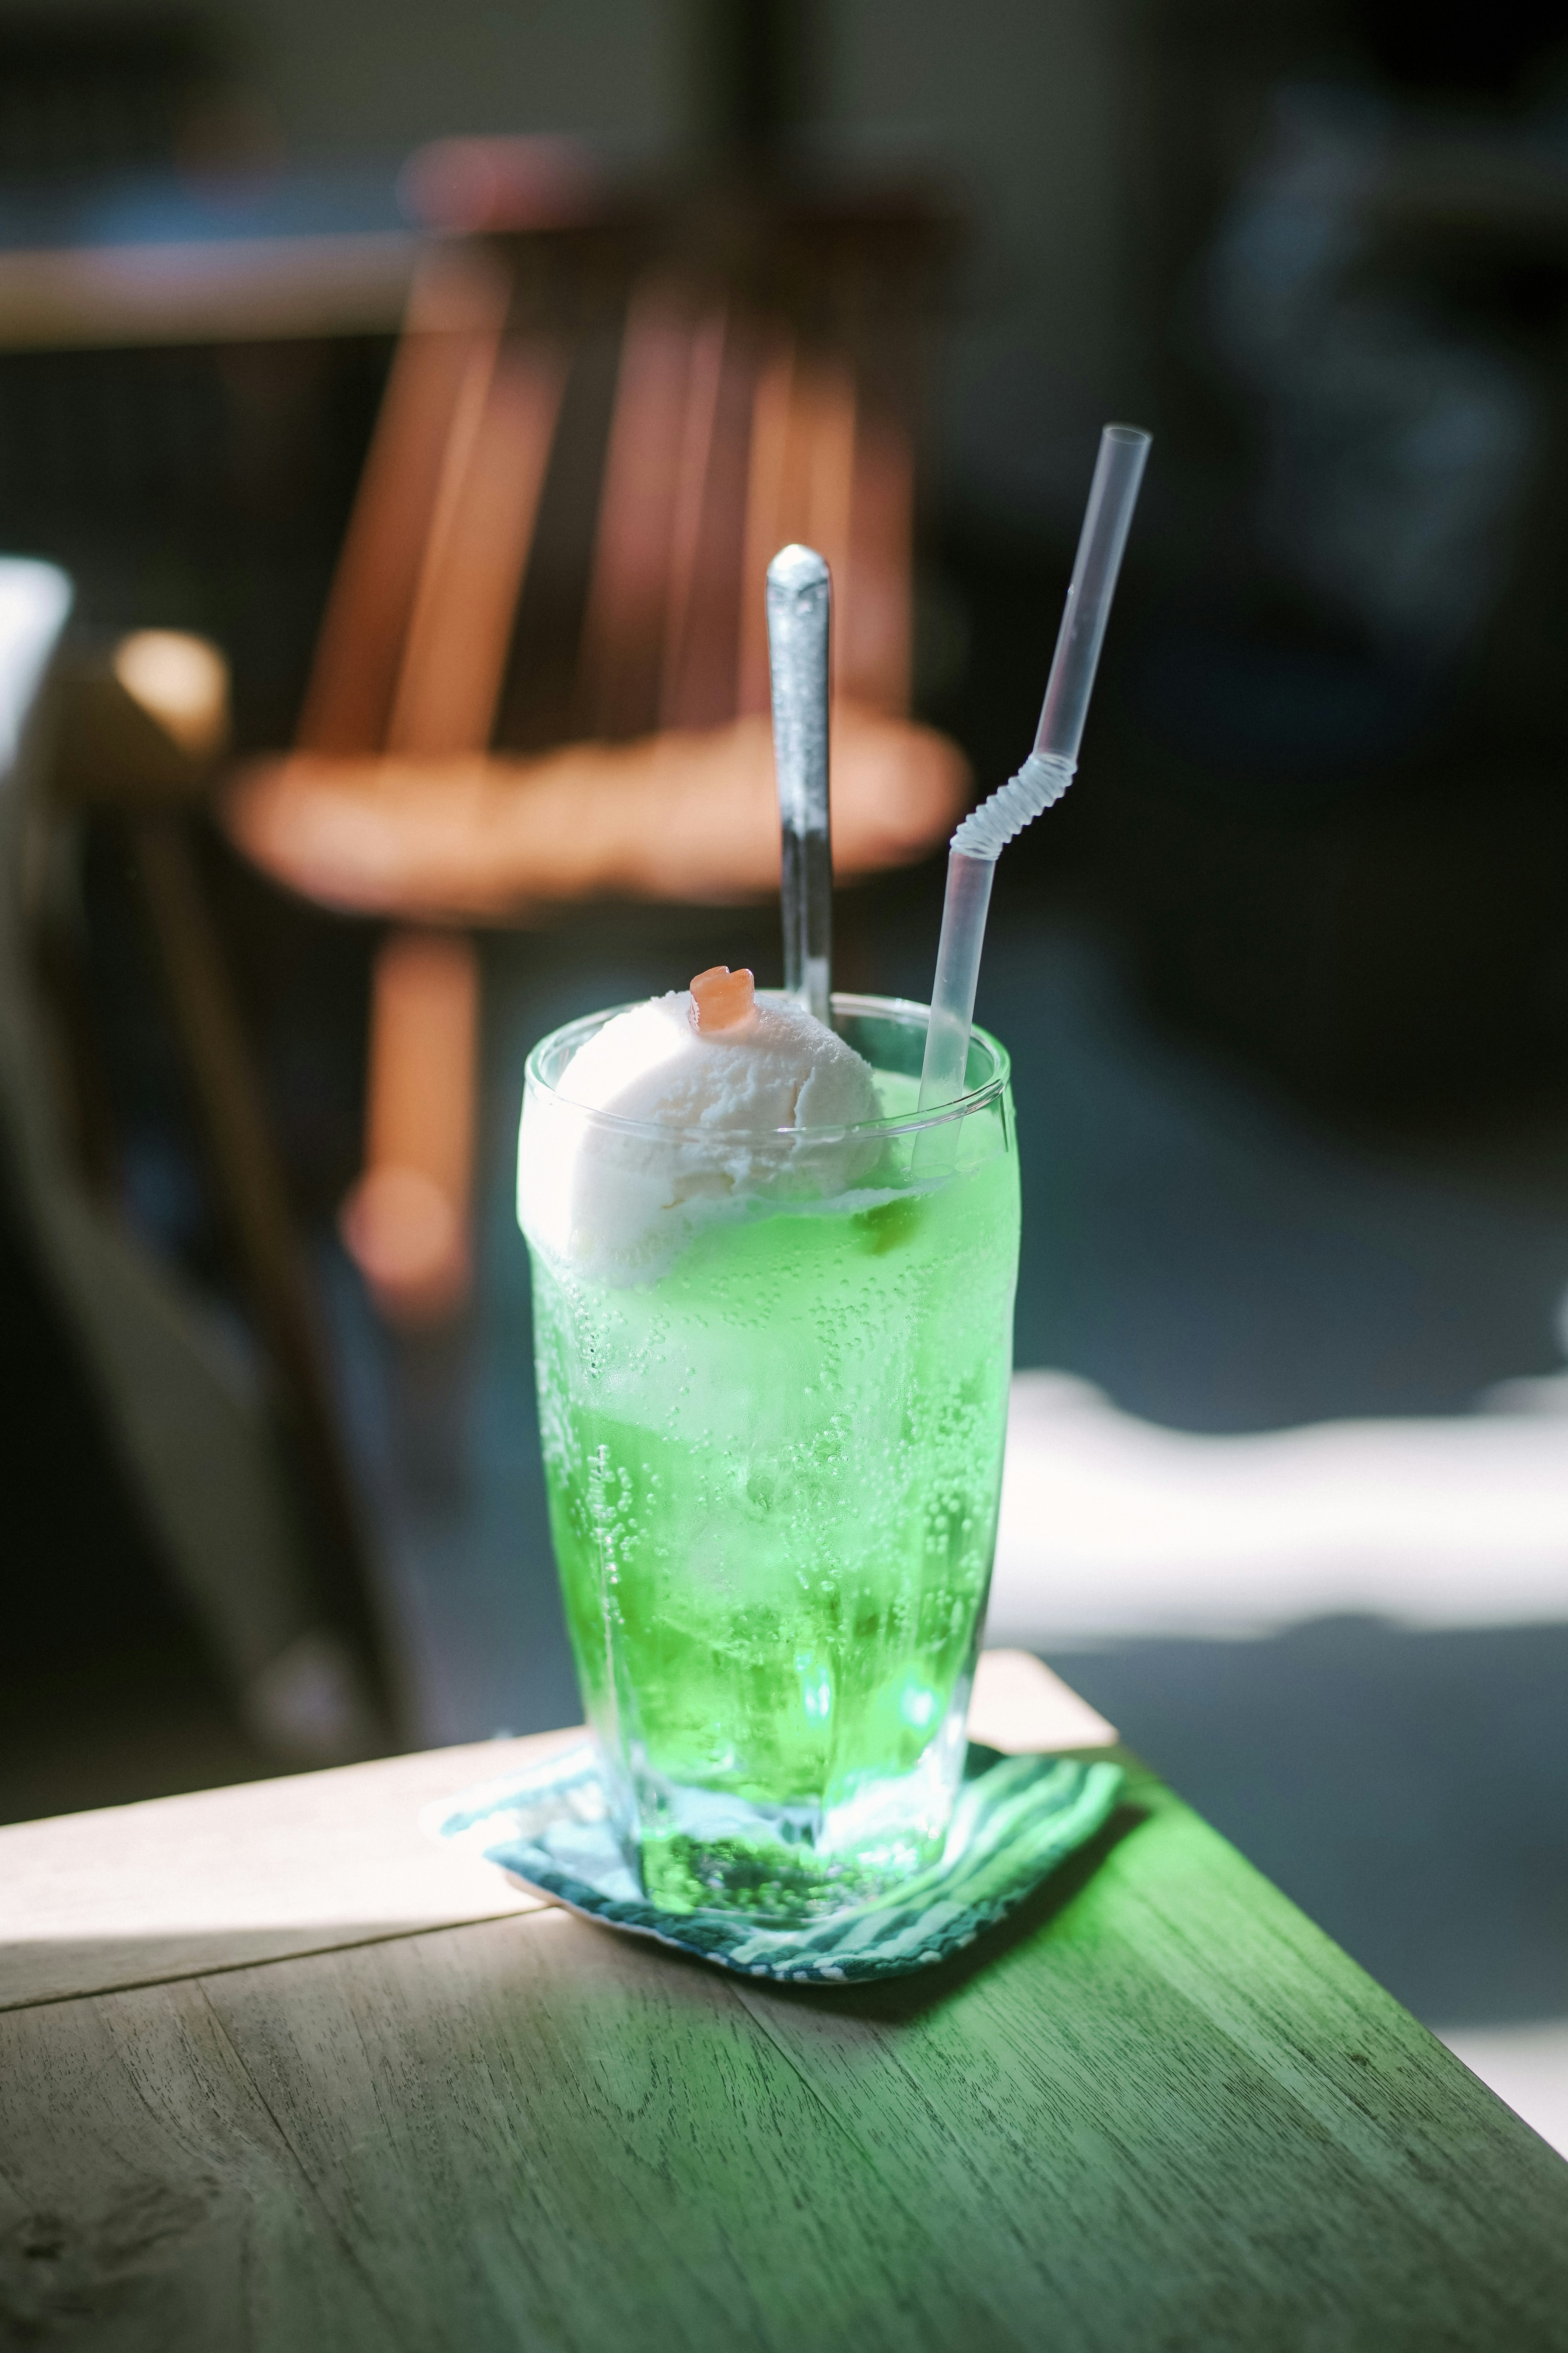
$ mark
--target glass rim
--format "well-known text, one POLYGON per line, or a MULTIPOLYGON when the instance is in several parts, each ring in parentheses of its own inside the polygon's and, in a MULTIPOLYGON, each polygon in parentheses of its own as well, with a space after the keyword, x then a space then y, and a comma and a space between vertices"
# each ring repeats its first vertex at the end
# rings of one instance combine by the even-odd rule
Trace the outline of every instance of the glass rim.
MULTIPOLYGON (((920 1132, 966 1118, 998 1103, 1010 1082, 1011 1061, 1007 1050, 982 1024, 973 1024, 971 1036, 989 1051, 995 1068, 984 1083, 942 1104, 857 1123, 780 1127, 715 1126, 681 1127, 663 1123, 636 1120, 572 1102, 542 1075, 542 1060, 551 1050, 580 1032, 579 1043, 618 1015, 651 1000, 638 998, 580 1017, 552 1030, 531 1049, 525 1065, 525 1093, 531 1088, 558 1107, 614 1134, 696 1144, 745 1136, 827 1142, 853 1136, 883 1137, 920 1132)), ((834 990, 830 1002, 836 1014, 891 1018, 929 1027, 931 1008, 916 1000, 834 990)), ((783 989, 756 991, 762 1003, 795 1002, 783 989)))

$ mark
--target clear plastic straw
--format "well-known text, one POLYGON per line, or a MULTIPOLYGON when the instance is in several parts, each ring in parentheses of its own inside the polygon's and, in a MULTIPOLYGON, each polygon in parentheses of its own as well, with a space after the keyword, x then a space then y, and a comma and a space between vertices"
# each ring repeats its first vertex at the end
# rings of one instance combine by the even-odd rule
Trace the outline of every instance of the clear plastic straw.
POLYGON ((1033 752, 1016 775, 961 824, 952 840, 945 898, 920 1094, 921 1110, 951 1102, 963 1092, 978 971, 995 862, 1003 848, 1033 819, 1062 797, 1072 779, 1112 597, 1151 442, 1147 431, 1111 424, 1104 428, 1033 752))
POLYGON ((782 829, 782 890, 785 988, 825 1025, 830 1019, 832 872, 828 772, 830 568, 816 552, 794 543, 778 552, 767 569, 766 592, 775 766, 782 829))

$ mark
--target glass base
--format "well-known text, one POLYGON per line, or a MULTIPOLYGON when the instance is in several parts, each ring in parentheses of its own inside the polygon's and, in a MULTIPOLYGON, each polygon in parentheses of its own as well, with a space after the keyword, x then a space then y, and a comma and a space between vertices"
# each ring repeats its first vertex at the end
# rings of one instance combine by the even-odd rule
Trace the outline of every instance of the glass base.
POLYGON ((962 1747, 939 1739, 911 1774, 861 1788, 851 1800, 834 1808, 762 1805, 726 1792, 660 1782, 655 1791, 638 1776, 638 1824, 628 1840, 647 1900, 667 1912, 722 1911, 780 1926, 805 1926, 889 1892, 942 1857, 962 1766, 962 1747))

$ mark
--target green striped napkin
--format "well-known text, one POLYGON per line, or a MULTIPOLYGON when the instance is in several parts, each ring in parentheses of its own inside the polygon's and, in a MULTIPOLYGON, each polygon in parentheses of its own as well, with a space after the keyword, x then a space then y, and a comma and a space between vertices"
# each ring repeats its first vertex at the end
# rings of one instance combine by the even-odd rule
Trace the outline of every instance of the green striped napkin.
POLYGON ((1122 1785, 1122 1770, 1114 1761, 1040 1756, 999 1757, 974 1748, 942 1859, 887 1893, 799 1927, 765 1925, 728 1911, 672 1913, 650 1905, 616 1833, 591 1744, 555 1756, 529 1773, 468 1791, 426 1817, 436 1835, 478 1852, 530 1889, 610 1927, 651 1937, 737 1974, 794 1983, 829 1986, 899 1975, 945 1960, 1010 1913, 1106 1821, 1122 1785))

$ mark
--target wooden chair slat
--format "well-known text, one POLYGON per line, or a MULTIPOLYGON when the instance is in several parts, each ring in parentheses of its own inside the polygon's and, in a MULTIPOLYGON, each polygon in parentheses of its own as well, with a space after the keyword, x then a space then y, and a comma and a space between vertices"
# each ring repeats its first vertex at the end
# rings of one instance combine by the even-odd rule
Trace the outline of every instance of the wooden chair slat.
POLYGON ((741 623, 735 708, 742 716, 766 714, 770 707, 765 582, 767 565, 792 535, 785 526, 785 477, 789 460, 793 392, 796 359, 795 333, 781 321, 771 328, 755 379, 747 485, 745 545, 740 582, 741 623))
POLYGON ((694 360, 695 294, 690 287, 661 271, 635 291, 626 318, 595 531, 593 572, 579 658, 576 699, 583 733, 613 741, 647 733, 657 724, 669 597, 679 456, 685 433, 694 360))
POLYGON ((390 752, 435 754, 484 749, 489 740, 510 643, 511 621, 526 566, 568 366, 563 342, 529 340, 505 345, 490 355, 475 349, 461 407, 454 419, 449 460, 426 547, 385 740, 390 752))
POLYGON ((915 454, 911 437, 896 417, 862 409, 858 425, 849 533, 848 575, 853 593, 846 599, 837 644, 837 677, 841 691, 874 710, 900 717, 910 709, 912 663, 915 454))
POLYGON ((735 388, 725 380, 734 373, 734 322, 729 304, 710 310, 694 328, 680 440, 675 466, 662 665, 656 724, 666 728, 687 723, 686 670, 694 638, 693 606, 701 599, 699 577, 715 444, 723 423, 732 423, 735 388))
POLYGON ((477 371, 494 356, 510 291, 506 275, 488 256, 441 250, 420 268, 325 612, 296 740, 300 750, 345 754, 379 749, 385 740, 435 513, 447 471, 454 423, 477 371))

